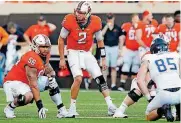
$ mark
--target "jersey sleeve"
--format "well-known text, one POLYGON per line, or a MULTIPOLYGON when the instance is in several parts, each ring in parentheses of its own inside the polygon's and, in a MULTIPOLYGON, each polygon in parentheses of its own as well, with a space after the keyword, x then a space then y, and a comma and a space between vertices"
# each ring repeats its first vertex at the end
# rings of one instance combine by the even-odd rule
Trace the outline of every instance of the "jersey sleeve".
POLYGON ((43 68, 43 64, 41 60, 35 55, 30 53, 25 54, 22 58, 23 63, 24 61, 24 66, 26 66, 26 65, 32 68, 37 68, 35 69, 39 70, 43 68))
POLYGON ((96 16, 95 19, 95 32, 97 32, 101 30, 102 30, 102 22, 100 18, 96 16))
POLYGON ((32 31, 34 27, 33 25, 29 27, 25 32, 25 34, 29 36, 30 37, 32 33, 32 31))
POLYGON ((71 19, 71 15, 66 15, 63 20, 62 23, 62 27, 63 27, 69 31, 71 30, 71 22, 72 24, 71 19))
POLYGON ((135 28, 137 29, 135 30, 142 29, 143 28, 143 24, 140 22, 137 23, 135 28))
POLYGON ((124 25, 123 23, 121 27, 122 31, 122 35, 125 35, 126 37, 127 28, 127 24, 125 22, 124 25))

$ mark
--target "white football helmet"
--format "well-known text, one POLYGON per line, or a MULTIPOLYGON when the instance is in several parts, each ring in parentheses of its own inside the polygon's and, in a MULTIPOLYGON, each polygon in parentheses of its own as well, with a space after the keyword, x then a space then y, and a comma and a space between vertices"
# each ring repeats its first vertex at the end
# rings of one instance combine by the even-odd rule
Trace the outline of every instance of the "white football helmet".
POLYGON ((91 16, 91 12, 92 8, 90 3, 85 1, 82 1, 77 4, 75 10, 74 8, 74 13, 76 17, 78 23, 85 23, 90 16, 91 16), (84 16, 83 17, 79 17, 80 14, 84 14, 84 16))
POLYGON ((39 34, 35 36, 32 41, 31 48, 33 51, 42 56, 45 57, 41 52, 39 49, 40 46, 45 47, 49 47, 49 50, 51 48, 51 44, 50 40, 46 35, 42 34, 39 34))

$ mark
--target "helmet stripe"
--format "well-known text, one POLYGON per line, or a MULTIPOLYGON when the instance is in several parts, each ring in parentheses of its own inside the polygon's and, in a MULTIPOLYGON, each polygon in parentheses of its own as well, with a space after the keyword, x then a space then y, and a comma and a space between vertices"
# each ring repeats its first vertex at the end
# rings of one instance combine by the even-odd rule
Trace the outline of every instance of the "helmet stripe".
POLYGON ((85 1, 82 1, 78 4, 77 9, 80 10, 81 10, 81 7, 85 1))

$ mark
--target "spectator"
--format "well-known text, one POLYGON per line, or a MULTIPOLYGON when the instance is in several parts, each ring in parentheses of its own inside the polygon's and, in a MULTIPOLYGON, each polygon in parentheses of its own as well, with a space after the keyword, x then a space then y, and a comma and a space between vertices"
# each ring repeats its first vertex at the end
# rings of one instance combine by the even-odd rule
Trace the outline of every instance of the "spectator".
MULTIPOLYGON (((107 22, 102 31, 104 37, 104 41, 106 52, 107 56, 106 54, 107 66, 108 66, 112 67, 111 68, 111 83, 112 81, 111 88, 113 90, 117 90, 116 83, 117 73, 116 69, 117 65, 118 51, 118 44, 120 39, 118 38, 122 35, 122 31, 120 27, 114 23, 115 19, 114 15, 112 13, 108 13, 110 14, 107 14, 107 22)), ((103 74, 105 78, 105 80, 107 80, 108 70, 107 71, 103 71, 103 74)))
POLYGON ((1 27, 0 28, 0 87, 2 84, 4 74, 4 70, 5 58, 6 47, 8 40, 8 36, 9 36, 7 32, 1 27))
POLYGON ((32 38, 37 35, 39 34, 43 34, 47 36, 51 36, 50 35, 56 28, 56 26, 54 24, 50 23, 47 22, 45 17, 41 15, 38 19, 37 24, 33 25, 28 28, 24 34, 24 37, 27 42, 31 43, 32 38))
POLYGON ((175 11, 174 15, 174 19, 176 23, 180 23, 180 10, 176 10, 178 11, 175 11))
POLYGON ((162 24, 166 24, 166 17, 164 15, 162 18, 162 24))
POLYGON ((21 56, 23 54, 18 53, 18 51, 22 48, 20 47, 25 46, 27 45, 27 41, 26 43, 25 40, 23 36, 24 31, 23 31, 21 27, 20 27, 16 24, 12 22, 7 23, 9 24, 3 26, 3 28, 7 31, 9 35, 7 47, 6 56, 6 64, 5 73, 7 73, 21 56))

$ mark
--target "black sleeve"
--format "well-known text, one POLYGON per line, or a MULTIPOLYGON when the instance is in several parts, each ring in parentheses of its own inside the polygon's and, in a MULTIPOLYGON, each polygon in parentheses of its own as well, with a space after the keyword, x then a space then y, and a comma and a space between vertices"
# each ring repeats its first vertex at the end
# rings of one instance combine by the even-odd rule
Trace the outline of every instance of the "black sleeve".
POLYGON ((126 31, 124 29, 120 28, 120 36, 124 35, 125 37, 126 35, 126 31))

